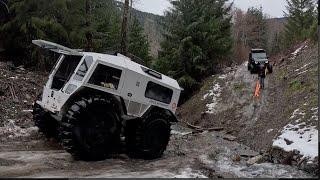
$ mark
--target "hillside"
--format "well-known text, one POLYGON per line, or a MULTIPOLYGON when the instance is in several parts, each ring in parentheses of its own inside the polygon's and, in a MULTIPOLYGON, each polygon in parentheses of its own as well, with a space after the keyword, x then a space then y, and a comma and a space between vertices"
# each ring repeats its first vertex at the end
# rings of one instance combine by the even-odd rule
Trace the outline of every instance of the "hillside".
POLYGON ((255 150, 268 154, 272 162, 281 162, 287 164, 294 164, 313 172, 314 168, 318 171, 317 167, 318 139, 318 125, 317 64, 317 47, 307 42, 298 45, 284 54, 272 57, 271 62, 275 64, 274 70, 274 74, 267 76, 266 83, 266 88, 261 94, 259 100, 253 97, 255 82, 258 80, 256 75, 251 75, 247 70, 246 63, 238 67, 230 68, 226 70, 225 74, 216 75, 207 79, 199 92, 180 108, 179 112, 179 116, 182 120, 194 125, 208 128, 215 127, 222 127, 231 135, 235 137, 237 142, 247 145, 255 150), (312 160, 315 164, 311 165, 312 160))
MULTIPOLYGON (((161 22, 162 24, 164 16, 161 16, 146 12, 143 12, 133 8, 132 11, 132 15, 138 19, 142 26, 143 26, 145 35, 147 35, 150 45, 150 52, 152 56, 156 58, 158 55, 158 51, 160 48, 160 43, 162 40, 162 27, 161 22)), ((117 1, 118 7, 121 9, 123 5, 123 3, 117 1)))
POLYGON ((272 49, 274 46, 273 41, 274 41, 276 37, 274 36, 278 36, 277 38, 279 38, 279 35, 282 31, 284 31, 285 24, 287 23, 287 18, 283 17, 284 18, 271 18, 267 19, 266 23, 267 25, 267 30, 268 34, 267 39, 268 39, 267 43, 268 45, 268 49, 272 49))
POLYGON ((161 16, 150 13, 138 11, 139 10, 134 9, 133 14, 139 21, 142 25, 143 25, 145 34, 149 37, 148 38, 150 44, 151 52, 150 52, 153 57, 158 57, 158 52, 160 49, 160 42, 161 42, 163 38, 162 33, 163 29, 161 24, 163 21, 164 16, 161 16))

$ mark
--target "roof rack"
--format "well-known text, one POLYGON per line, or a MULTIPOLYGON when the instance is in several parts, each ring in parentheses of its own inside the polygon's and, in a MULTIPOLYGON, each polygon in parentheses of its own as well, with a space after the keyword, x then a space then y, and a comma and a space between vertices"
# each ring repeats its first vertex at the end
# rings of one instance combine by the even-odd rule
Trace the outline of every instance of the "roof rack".
POLYGON ((156 78, 161 79, 162 79, 162 74, 155 71, 151 69, 149 69, 145 67, 141 66, 141 69, 146 73, 156 78))

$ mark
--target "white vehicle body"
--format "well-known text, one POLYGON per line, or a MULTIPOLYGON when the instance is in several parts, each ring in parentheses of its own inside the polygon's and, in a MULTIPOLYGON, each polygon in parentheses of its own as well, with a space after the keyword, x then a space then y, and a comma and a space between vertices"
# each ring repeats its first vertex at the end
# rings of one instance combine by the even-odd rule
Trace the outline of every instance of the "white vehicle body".
MULTIPOLYGON (((116 55, 118 56, 88 52, 82 52, 61 46, 57 44, 41 40, 34 40, 33 43, 41 47, 55 52, 61 54, 61 55, 52 71, 46 84, 43 89, 42 100, 36 102, 44 109, 53 113, 59 113, 69 98, 81 88, 85 87, 101 91, 123 98, 126 108, 127 115, 136 117, 140 117, 152 106, 163 108, 175 113, 182 89, 179 85, 176 80, 173 79, 134 62, 129 58, 120 54, 116 55), (68 60, 67 56, 76 56, 81 59, 74 71, 70 74, 70 78, 66 80, 61 89, 57 88, 53 88, 53 84, 55 76, 61 66, 64 66, 63 61, 68 60), (117 81, 114 84, 105 82, 100 82, 100 84, 93 83, 95 78, 93 78, 94 74, 99 68, 101 69, 108 68, 117 73, 119 73, 120 77, 112 76, 113 81, 117 81), (169 97, 165 97, 160 100, 157 98, 153 98, 153 91, 148 89, 152 89, 156 91, 160 89, 165 91, 169 97), (85 66, 86 72, 82 72, 85 66)), ((97 72, 99 79, 102 75, 97 72)))

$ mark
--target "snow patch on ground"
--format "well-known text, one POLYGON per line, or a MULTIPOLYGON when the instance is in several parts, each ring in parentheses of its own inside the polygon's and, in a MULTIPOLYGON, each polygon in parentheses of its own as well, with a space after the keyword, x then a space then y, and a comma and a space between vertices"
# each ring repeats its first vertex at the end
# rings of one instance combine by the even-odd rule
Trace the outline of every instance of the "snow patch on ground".
MULTIPOLYGON (((312 160, 316 157, 318 156, 318 131, 316 126, 312 126, 308 125, 304 122, 300 123, 299 123, 302 119, 304 118, 306 113, 302 110, 298 109, 296 109, 293 113, 290 119, 294 119, 298 116, 301 117, 297 119, 293 122, 300 124, 295 125, 291 123, 285 126, 281 132, 280 136, 273 140, 273 145, 274 147, 278 147, 284 150, 285 151, 290 152, 288 151, 298 150, 300 153, 302 155, 308 159, 312 160)), ((318 121, 318 108, 312 108, 311 110, 312 112, 313 110, 311 119, 307 120, 308 121, 318 121)))
POLYGON ((294 125, 290 124, 286 126, 282 132, 282 133, 275 141, 274 139, 273 145, 274 147, 278 147, 288 152, 290 151, 297 150, 301 153, 300 154, 309 159, 313 159, 318 156, 318 131, 315 126, 305 126, 304 128, 300 128, 301 125, 305 125, 304 123, 300 123, 302 124, 294 125))
POLYGON ((296 58, 301 51, 302 50, 307 46, 304 44, 302 46, 297 49, 292 53, 291 52, 291 56, 290 59, 293 60, 296 58))
POLYGON ((268 133, 272 132, 274 129, 270 129, 266 132, 268 133))
POLYGON ((226 79, 227 77, 227 75, 221 75, 217 78, 222 79, 226 79))
POLYGON ((295 72, 298 72, 304 69, 308 66, 312 64, 313 63, 310 63, 306 64, 300 68, 295 70, 295 72))
POLYGON ((204 95, 202 100, 204 100, 208 98, 208 97, 212 97, 212 99, 211 103, 207 104, 206 107, 208 108, 206 112, 206 113, 213 114, 218 103, 218 99, 221 95, 222 89, 219 83, 215 83, 217 84, 214 84, 212 88, 208 93, 204 95))
POLYGON ((33 110, 24 110, 21 112, 33 112, 33 110))
POLYGON ((16 76, 14 77, 8 77, 11 79, 18 79, 18 77, 16 76))
POLYGON ((182 174, 178 175, 176 175, 172 178, 208 178, 201 173, 197 171, 198 172, 194 172, 191 168, 185 168, 187 169, 183 169, 183 170, 179 172, 182 174))
POLYGON ((309 71, 310 70, 307 70, 303 71, 297 74, 298 75, 304 74, 305 73, 309 71))
POLYGON ((184 135, 192 134, 192 131, 188 132, 182 132, 174 130, 171 130, 171 134, 173 135, 177 135, 186 136, 184 135))
POLYGON ((306 113, 302 110, 301 111, 299 107, 298 109, 294 110, 294 112, 293 112, 291 117, 289 118, 292 119, 299 115, 302 116, 303 119, 306 113))
POLYGON ((3 126, 5 127, 0 127, 0 137, 3 137, 11 139, 22 137, 27 137, 32 135, 39 131, 37 127, 24 128, 18 127, 20 126, 15 125, 14 120, 10 120, 3 126))

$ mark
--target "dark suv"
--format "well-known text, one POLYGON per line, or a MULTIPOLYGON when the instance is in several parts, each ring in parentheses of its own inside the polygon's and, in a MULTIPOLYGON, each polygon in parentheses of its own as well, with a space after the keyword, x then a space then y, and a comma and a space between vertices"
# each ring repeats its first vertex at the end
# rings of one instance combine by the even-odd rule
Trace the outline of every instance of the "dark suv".
POLYGON ((273 65, 269 64, 269 57, 267 55, 265 50, 261 49, 252 49, 249 55, 248 66, 248 72, 249 70, 251 74, 257 74, 258 72, 258 71, 259 64, 264 64, 266 65, 269 72, 270 73, 272 73, 272 66, 273 65))

